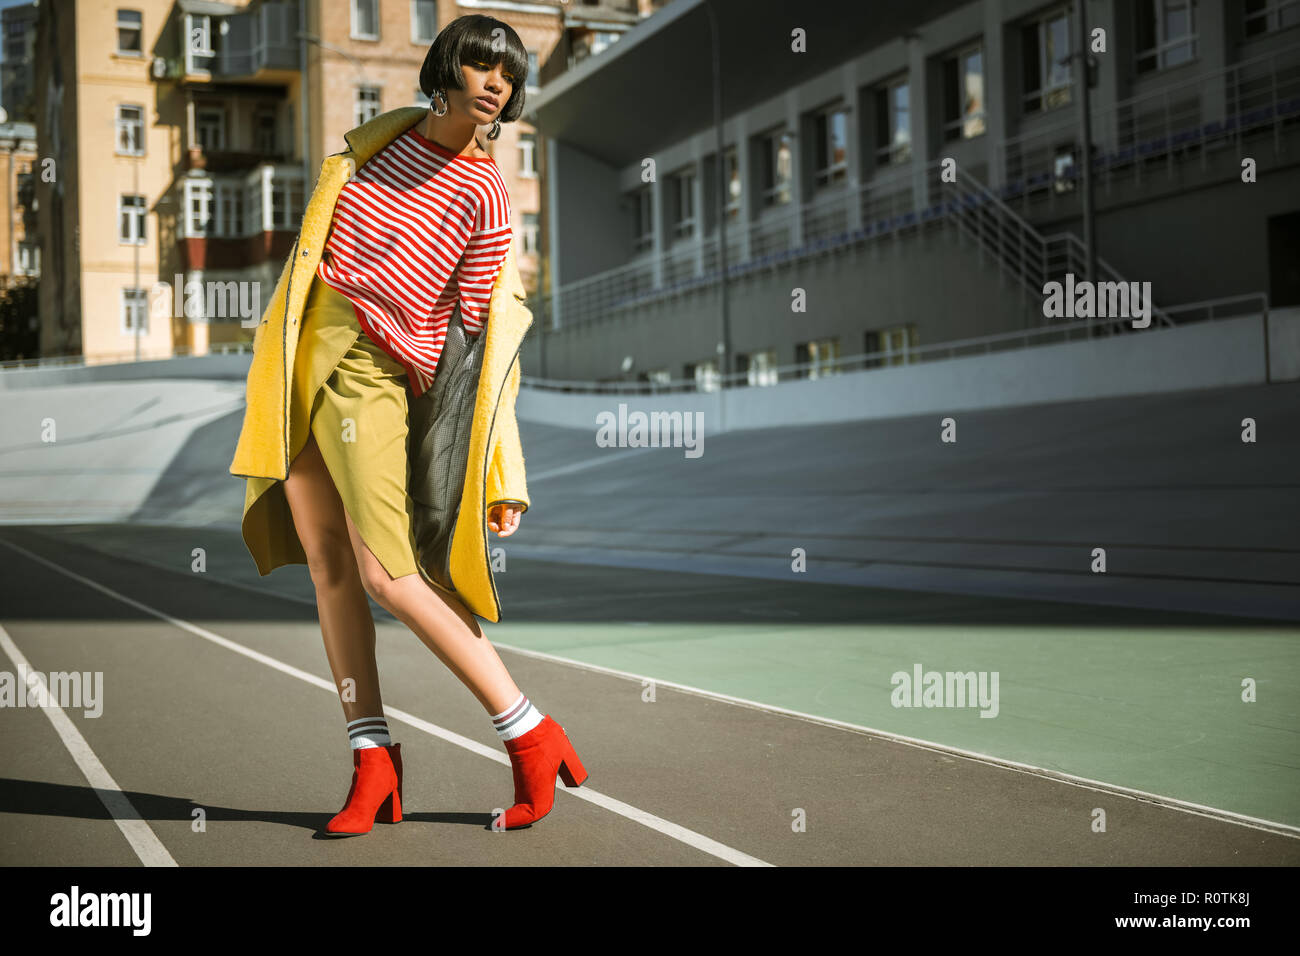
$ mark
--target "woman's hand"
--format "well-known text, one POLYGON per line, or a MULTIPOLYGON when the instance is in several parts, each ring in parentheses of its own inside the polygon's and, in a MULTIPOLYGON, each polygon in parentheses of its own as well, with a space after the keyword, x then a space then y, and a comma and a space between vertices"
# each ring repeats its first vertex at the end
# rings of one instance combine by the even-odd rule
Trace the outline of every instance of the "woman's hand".
POLYGON ((492 505, 488 511, 488 522, 489 528, 501 537, 506 537, 512 534, 517 530, 523 511, 515 505, 506 503, 492 505))

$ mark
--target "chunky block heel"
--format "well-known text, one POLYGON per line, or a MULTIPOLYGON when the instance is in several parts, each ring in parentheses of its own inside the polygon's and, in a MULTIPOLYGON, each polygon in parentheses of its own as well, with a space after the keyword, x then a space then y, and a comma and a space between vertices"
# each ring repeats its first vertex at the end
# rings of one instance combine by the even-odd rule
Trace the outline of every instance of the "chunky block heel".
POLYGON ((588 774, 562 727, 547 714, 535 728, 522 736, 504 742, 510 757, 515 787, 515 804, 494 821, 494 825, 510 830, 528 826, 546 816, 553 807, 557 773, 567 787, 574 788, 585 782, 588 774))
POLYGON ((353 751, 354 769, 351 788, 344 807, 327 825, 325 832, 330 835, 360 835, 370 832, 375 822, 395 823, 401 820, 400 744, 387 746, 363 748, 353 751))
POLYGON ((403 771, 400 744, 390 746, 389 751, 397 776, 397 788, 385 800, 381 805, 376 815, 376 822, 391 824, 402 822, 402 797, 403 771))
POLYGON ((567 788, 579 788, 586 780, 588 775, 571 744, 568 743, 566 733, 565 738, 565 752, 558 769, 559 775, 567 788))

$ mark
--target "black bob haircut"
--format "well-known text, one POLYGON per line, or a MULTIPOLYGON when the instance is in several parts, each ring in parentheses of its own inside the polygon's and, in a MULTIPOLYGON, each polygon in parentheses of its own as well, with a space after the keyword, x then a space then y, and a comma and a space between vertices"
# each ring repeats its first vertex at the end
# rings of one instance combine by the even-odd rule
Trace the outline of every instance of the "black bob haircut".
POLYGON ((503 62, 504 70, 516 77, 510 97, 499 115, 501 123, 516 121, 523 111, 529 64, 528 54, 518 34, 505 22, 486 15, 464 15, 452 21, 437 36, 427 54, 420 72, 421 92, 428 98, 437 89, 463 89, 461 64, 479 61, 492 65, 503 62), (494 39, 500 48, 494 50, 494 39))

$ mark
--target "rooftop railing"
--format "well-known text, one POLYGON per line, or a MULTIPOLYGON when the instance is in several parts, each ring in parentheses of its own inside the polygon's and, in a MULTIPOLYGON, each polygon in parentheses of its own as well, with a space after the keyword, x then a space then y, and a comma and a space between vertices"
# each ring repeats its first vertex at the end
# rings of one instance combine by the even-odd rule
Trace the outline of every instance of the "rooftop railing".
MULTIPOLYGON (((1172 177, 1180 164, 1194 160, 1204 169, 1215 149, 1232 147, 1239 157, 1244 137, 1272 132, 1275 149, 1280 150, 1284 125, 1300 119, 1300 43, 1158 87, 1091 112, 1095 185, 1104 192, 1126 177, 1136 184, 1157 175, 1172 177)), ((1003 172, 1005 185, 998 190, 1003 199, 1017 198, 1026 203, 1037 192, 1052 202, 1071 199, 1081 172, 1078 151, 1078 109, 1060 109, 1056 119, 995 144, 994 162, 1003 172)))
MULTIPOLYGON (((711 379, 723 388, 757 387, 796 380, 807 380, 848 372, 883 369, 1097 338, 1103 335, 1137 334, 1143 330, 1133 328, 1131 318, 1117 319, 1088 319, 913 347, 888 352, 880 351, 762 369, 752 382, 748 372, 738 372, 723 376, 715 373, 711 379)), ((602 394, 662 394, 716 391, 716 388, 702 388, 696 379, 676 379, 666 382, 598 382, 575 380, 541 379, 523 374, 521 381, 522 386, 545 391, 602 394)), ((1195 321, 1214 321, 1235 317, 1260 315, 1266 328, 1269 308, 1268 296, 1262 292, 1190 303, 1166 309, 1168 316, 1184 316, 1183 325, 1195 321)))

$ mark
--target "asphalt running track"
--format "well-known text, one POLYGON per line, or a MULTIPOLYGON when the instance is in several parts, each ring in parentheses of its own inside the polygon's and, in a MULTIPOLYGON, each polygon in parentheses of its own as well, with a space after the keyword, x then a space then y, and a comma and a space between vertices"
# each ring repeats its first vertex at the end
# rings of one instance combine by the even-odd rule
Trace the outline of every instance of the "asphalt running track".
MULTIPOLYGON (((512 800, 509 762, 478 703, 411 633, 375 609, 385 709, 405 760, 405 821, 350 840, 319 836, 345 797, 352 764, 303 568, 282 570, 252 587, 156 559, 160 538, 188 556, 195 529, 7 527, 0 530, 0 670, 104 672, 104 714, 23 708, 0 711, 0 863, 7 865, 876 865, 1294 865, 1300 862, 1300 828, 1288 821, 1160 801, 1180 794, 1135 795, 1122 789, 901 741, 851 726, 657 684, 654 703, 643 701, 642 671, 612 672, 588 661, 564 660, 535 646, 512 649, 528 631, 485 624, 521 689, 565 726, 592 776, 578 791, 558 787, 553 814, 527 830, 496 834, 489 825, 494 810, 512 800), (1107 832, 1092 832, 1093 811, 1106 810, 1107 832), (791 828, 795 811, 806 814, 806 830, 791 828), (201 808, 205 829, 191 825, 201 808)), ((855 618, 836 613, 862 604, 861 588, 606 567, 579 573, 587 614, 611 640, 670 618, 672 646, 708 646, 718 605, 781 608, 809 624, 855 618)), ((1063 624, 1157 634, 1177 628, 1201 629, 1215 648, 1258 627, 1266 660, 1274 631, 1240 618, 876 590, 871 596, 897 622, 938 616, 1044 636, 1063 624)), ((533 620, 563 603, 555 582, 575 579, 574 569, 512 557, 509 599, 533 620)), ((203 530, 210 564, 248 562, 237 535, 227 530, 203 530)), ((1220 768, 1239 791, 1266 790, 1264 759, 1256 780, 1231 767, 1220 768)), ((773 687, 787 662, 755 652, 753 667, 765 664, 773 687)), ((1097 750, 1132 748, 1134 743, 1099 734, 1097 750)), ((1134 760, 1161 763, 1164 747, 1134 760)), ((1279 644, 1274 661, 1293 656, 1279 644)))

